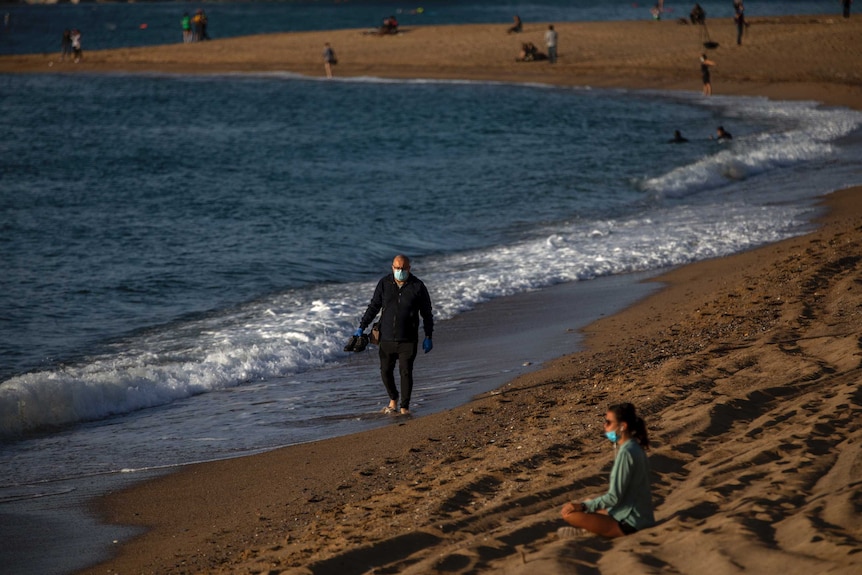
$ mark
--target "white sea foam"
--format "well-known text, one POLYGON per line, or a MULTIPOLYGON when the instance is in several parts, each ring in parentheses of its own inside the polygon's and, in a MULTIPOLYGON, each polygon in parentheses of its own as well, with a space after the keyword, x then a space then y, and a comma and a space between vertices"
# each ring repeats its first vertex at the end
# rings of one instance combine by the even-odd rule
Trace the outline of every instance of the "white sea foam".
MULTIPOLYGON (((294 291, 217 315, 167 326, 129 339, 116 346, 123 350, 47 371, 37 371, 13 377, 0 385, 0 435, 9 436, 34 429, 96 419, 162 405, 203 393, 294 374, 322 366, 343 354, 340 347, 357 324, 374 284, 329 285, 294 291)), ((722 216, 703 208, 680 207, 656 212, 648 218, 586 222, 545 230, 529 241, 416 262, 433 295, 437 319, 447 319, 484 301, 559 283, 665 267, 731 253, 783 237, 802 221, 802 210, 791 206, 766 210, 715 206, 722 216)))
POLYGON ((823 108, 813 102, 774 102, 759 98, 716 99, 712 105, 726 107, 730 105, 737 109, 743 108, 748 118, 768 124, 781 121, 781 129, 761 131, 751 135, 737 136, 732 141, 716 142, 717 151, 690 164, 676 168, 667 173, 644 180, 639 187, 659 197, 682 197, 708 190, 714 190, 734 181, 744 180, 779 168, 790 167, 829 157, 835 152, 834 141, 856 130, 862 122, 862 114, 852 110, 823 108), (791 129, 786 128, 788 122, 796 125, 791 129))

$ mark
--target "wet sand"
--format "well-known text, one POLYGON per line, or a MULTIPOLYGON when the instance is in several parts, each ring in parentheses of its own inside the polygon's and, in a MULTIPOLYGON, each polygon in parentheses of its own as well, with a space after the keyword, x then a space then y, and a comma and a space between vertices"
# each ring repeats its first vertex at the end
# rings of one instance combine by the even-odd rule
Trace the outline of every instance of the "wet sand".
MULTIPOLYGON (((862 524, 858 521, 860 444, 862 329, 862 188, 831 194, 816 232, 744 253, 683 267, 656 278, 667 286, 623 312, 586 327, 584 350, 552 362, 464 405, 439 414, 399 419, 384 428, 245 458, 193 466, 103 499, 98 507, 108 521, 150 527, 148 533, 123 545, 117 556, 85 573, 551 573, 631 572, 726 573, 858 573, 862 567, 862 524), (655 445, 651 455, 658 526, 614 542, 591 537, 575 542, 556 541, 560 505, 603 492, 613 454, 598 425, 608 403, 634 401, 645 417, 655 445)), ((503 25, 414 28, 394 37, 373 37, 356 30, 272 35, 196 44, 87 53, 85 62, 48 65, 55 56, 0 57, 0 72, 150 72, 163 73, 289 72, 322 77, 321 46, 329 40, 339 55, 335 75, 493 80, 639 89, 700 90, 698 58, 703 49, 700 29, 670 22, 560 23, 560 63, 514 63, 521 40, 541 44, 544 25, 528 24, 523 35, 508 36, 503 25)), ((731 21, 711 21, 714 95, 761 95, 779 99, 807 99, 862 109, 862 20, 809 16, 755 19, 739 48, 731 21)))

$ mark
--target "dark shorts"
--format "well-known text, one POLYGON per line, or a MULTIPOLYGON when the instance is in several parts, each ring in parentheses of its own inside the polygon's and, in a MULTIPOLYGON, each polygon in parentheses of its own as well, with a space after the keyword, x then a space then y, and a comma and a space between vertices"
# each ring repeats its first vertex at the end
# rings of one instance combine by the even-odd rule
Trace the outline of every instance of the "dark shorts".
POLYGON ((636 528, 622 521, 618 521, 619 526, 622 532, 626 535, 630 535, 638 531, 636 528))

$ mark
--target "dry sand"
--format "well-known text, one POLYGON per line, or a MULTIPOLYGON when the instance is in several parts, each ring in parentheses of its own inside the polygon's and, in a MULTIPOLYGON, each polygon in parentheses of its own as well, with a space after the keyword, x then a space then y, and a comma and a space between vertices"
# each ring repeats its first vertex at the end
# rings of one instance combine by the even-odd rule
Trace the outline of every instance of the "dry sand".
MULTIPOLYGON (((190 44, 98 51, 85 51, 85 59, 77 64, 59 61, 59 54, 0 57, 0 72, 107 72, 112 71, 198 73, 287 71, 323 77, 322 48, 329 41, 338 55, 335 76, 483 79, 608 87, 701 90, 699 58, 704 51, 702 28, 670 21, 558 23, 560 60, 554 67, 545 62, 515 63, 522 42, 531 41, 542 49, 546 24, 526 23, 522 34, 506 35, 507 24, 409 28, 399 35, 382 37, 355 30, 274 34, 190 44)), ((862 17, 800 16, 794 17, 752 18, 742 46, 735 46, 736 31, 731 19, 710 19, 710 37, 720 48, 708 52, 717 65, 713 70, 713 94, 758 94, 780 99, 799 98, 822 100, 835 105, 855 106, 862 102, 862 17)))
MULTIPOLYGON (((688 266, 660 277, 669 287, 620 314, 595 323, 586 330, 587 350, 561 359, 463 407, 439 414, 405 420, 367 433, 283 449, 254 457, 197 465, 108 498, 99 505, 107 520, 153 528, 120 549, 117 557, 85 573, 294 573, 298 574, 423 573, 712 573, 862 573, 862 482, 860 362, 862 348, 862 188, 833 194, 817 232, 738 255, 688 266), (555 541, 559 507, 565 502, 603 492, 613 454, 598 425, 609 402, 634 401, 646 418, 656 446, 651 455, 658 526, 614 542, 591 537, 575 542, 555 541)), ((47 65, 53 56, 0 57, 0 72, 166 71, 170 72, 287 71, 322 76, 321 49, 328 40, 338 53, 337 75, 492 79, 612 87, 700 90, 698 63, 702 40, 698 29, 673 22, 560 23, 560 64, 513 62, 521 41, 541 42, 544 25, 527 24, 524 35, 506 36, 505 25, 415 28, 395 37, 372 37, 356 31, 271 35, 198 44, 87 53, 85 63, 47 65)), ((710 31, 721 47, 711 52, 714 94, 756 94, 862 107, 862 19, 804 17, 753 19, 743 47, 736 47, 731 21, 711 20, 710 31)))

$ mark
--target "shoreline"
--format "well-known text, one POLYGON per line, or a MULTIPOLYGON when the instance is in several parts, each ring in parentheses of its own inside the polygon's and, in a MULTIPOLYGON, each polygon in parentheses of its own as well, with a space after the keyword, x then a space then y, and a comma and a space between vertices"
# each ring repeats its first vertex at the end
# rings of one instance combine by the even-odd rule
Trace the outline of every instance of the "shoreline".
POLYGON ((710 20, 710 36, 720 47, 712 51, 703 48, 700 27, 669 21, 563 22, 555 25, 560 37, 559 62, 552 67, 545 62, 515 63, 522 42, 531 41, 542 48, 546 23, 528 23, 521 34, 506 35, 504 25, 417 26, 389 38, 366 34, 364 29, 264 34, 189 44, 176 44, 86 52, 80 64, 58 62, 56 53, 0 56, 0 73, 148 73, 195 74, 289 72, 312 77, 324 77, 320 52, 325 42, 331 42, 340 61, 334 68, 335 77, 356 77, 454 79, 670 91, 701 91, 698 56, 706 51, 716 63, 713 72, 713 95, 765 96, 773 99, 814 100, 833 105, 862 109, 862 73, 857 64, 862 58, 862 18, 846 19, 828 14, 750 18, 744 46, 735 46, 735 26, 730 18, 710 20), (804 46, 805 50, 788 50, 788 46, 804 46))
MULTIPOLYGON (((118 557, 80 572, 231 573, 241 571, 292 573, 366 573, 373 567, 403 573, 499 571, 504 573, 575 572, 574 564, 646 572, 663 563, 685 573, 698 570, 684 550, 698 546, 722 574, 739 572, 739 566, 784 568, 791 559, 804 571, 854 572, 859 530, 846 507, 858 493, 849 476, 860 457, 851 440, 860 403, 853 391, 858 361, 858 287, 852 282, 862 237, 862 190, 858 188, 829 195, 830 212, 812 233, 725 258, 690 264, 654 279, 669 284, 641 302, 585 328, 586 349, 554 361, 460 407, 354 435, 289 447, 250 457, 196 465, 101 499, 99 512, 112 524, 150 526, 150 532, 121 546, 118 557), (597 421, 608 403, 625 399, 637 403, 658 443, 652 458, 659 526, 616 543, 590 539, 575 550, 553 539, 561 503, 574 495, 602 489, 612 456, 598 436, 597 421), (768 426, 784 429, 781 438, 763 430, 768 426), (795 369, 800 376, 781 383, 795 369)), ((212 42, 181 51, 175 46, 91 52, 74 73, 205 73, 287 71, 320 77, 319 46, 330 40, 340 55, 336 75, 527 82, 612 88, 700 91, 696 61, 700 48, 673 49, 697 30, 670 22, 560 23, 561 61, 552 70, 542 63, 512 63, 520 40, 540 42, 542 25, 531 25, 518 38, 506 37, 496 25, 416 28, 397 38, 364 37, 355 31, 278 34, 212 42)), ((729 22, 710 23, 721 64, 714 73, 714 94, 813 100, 862 110, 857 54, 861 47, 841 45, 862 32, 859 21, 806 17, 751 19, 754 29, 773 32, 768 42, 752 39, 742 50, 732 45, 729 22), (788 61, 781 42, 792 36, 802 48, 788 61), (824 76, 822 61, 835 65, 824 76)), ((0 72, 46 72, 46 56, 0 58, 0 72)))

